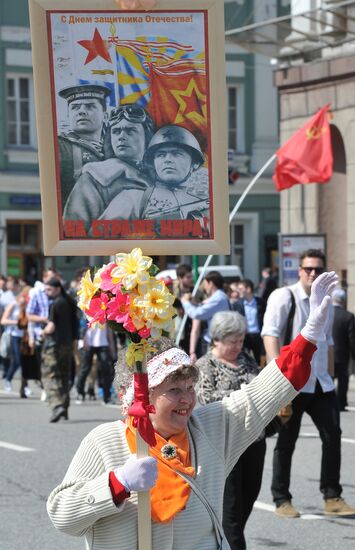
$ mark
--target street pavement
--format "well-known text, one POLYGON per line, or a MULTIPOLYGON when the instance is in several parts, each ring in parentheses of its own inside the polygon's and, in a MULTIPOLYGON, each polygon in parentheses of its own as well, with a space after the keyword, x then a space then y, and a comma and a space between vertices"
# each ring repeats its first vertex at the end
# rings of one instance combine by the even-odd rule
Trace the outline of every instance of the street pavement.
MULTIPOLYGON (((75 405, 73 400, 69 413, 69 420, 52 424, 48 422, 50 414, 48 407, 40 400, 40 389, 30 382, 33 393, 28 399, 19 399, 18 392, 6 393, 0 388, 0 550, 84 550, 84 542, 79 538, 70 537, 55 530, 46 514, 46 501, 50 492, 62 479, 69 463, 82 438, 94 427, 103 422, 115 420, 119 415, 119 408, 115 406, 104 406, 98 401, 75 405)), ((316 430, 309 417, 305 416, 294 456, 291 488, 295 506, 303 513, 300 519, 282 519, 274 515, 270 489, 272 451, 275 443, 275 438, 269 438, 262 489, 246 529, 247 550, 266 550, 272 548, 292 550, 355 550, 355 518, 329 518, 323 515, 323 504, 321 495, 318 489, 320 465, 320 442, 316 430)), ((342 473, 343 495, 350 504, 355 505, 355 383, 353 380, 349 397, 350 411, 341 413, 342 431, 342 473)))

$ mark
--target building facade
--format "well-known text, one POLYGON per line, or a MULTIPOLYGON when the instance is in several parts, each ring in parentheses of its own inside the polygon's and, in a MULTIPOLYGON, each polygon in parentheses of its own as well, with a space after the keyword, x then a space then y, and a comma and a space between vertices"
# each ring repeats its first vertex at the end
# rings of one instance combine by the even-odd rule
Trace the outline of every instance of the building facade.
POLYGON ((229 32, 229 39, 246 50, 265 54, 274 68, 274 83, 278 93, 280 128, 280 142, 283 143, 325 104, 329 104, 331 112, 331 135, 334 163, 334 172, 331 180, 325 184, 297 185, 280 193, 280 229, 282 234, 306 235, 325 234, 328 268, 337 270, 342 286, 348 290, 348 309, 355 309, 355 197, 353 151, 354 144, 355 110, 354 80, 355 76, 355 0, 277 0, 277 14, 270 14, 261 21, 248 21, 229 32))
MULTIPOLYGON (((230 212, 253 177, 273 154, 278 147, 278 106, 277 93, 273 84, 273 71, 268 58, 261 54, 248 51, 226 38, 226 67, 227 87, 229 164, 233 182, 233 171, 238 174, 236 181, 230 185, 230 212)), ((240 266, 244 275, 255 282, 259 280, 260 270, 265 266, 277 266, 277 234, 280 228, 279 195, 275 190, 271 177, 273 169, 272 165, 262 175, 245 199, 230 228, 231 250, 230 256, 219 259, 220 263, 236 264, 240 266)), ((226 0, 225 5, 225 31, 244 25, 246 21, 251 22, 261 21, 278 13, 277 3, 268 0, 261 2, 246 0, 226 0)))
POLYGON ((352 310, 355 306, 355 170, 353 158, 355 138, 355 58, 354 54, 355 38, 355 2, 312 2, 304 0, 302 6, 291 3, 291 25, 297 30, 287 37, 279 58, 279 66, 275 74, 275 83, 280 97, 280 120, 281 142, 285 140, 322 106, 329 103, 332 115, 330 120, 334 165, 333 177, 328 183, 294 187, 281 193, 281 231, 285 233, 322 233, 326 234, 328 268, 336 270, 341 280, 342 286, 348 290, 348 308, 352 310), (308 10, 313 9, 311 21, 299 17, 299 9, 308 10), (296 34, 301 24, 307 36, 300 36, 296 34), (312 42, 308 37, 308 33, 312 33, 312 42))
POLYGON ((21 277, 32 283, 41 276, 42 269, 49 266, 55 266, 62 274, 64 279, 69 279, 79 267, 89 264, 90 258, 60 257, 47 257, 43 256, 41 210, 34 96, 28 5, 26 0, 6 0, 0 4, 0 185, 0 273, 21 277))

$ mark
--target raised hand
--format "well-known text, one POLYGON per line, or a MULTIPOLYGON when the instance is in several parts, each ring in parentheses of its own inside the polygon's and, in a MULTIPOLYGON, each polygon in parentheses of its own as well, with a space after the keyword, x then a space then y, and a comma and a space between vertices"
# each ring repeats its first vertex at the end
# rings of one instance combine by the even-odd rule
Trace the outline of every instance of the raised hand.
POLYGON ((339 279, 333 270, 332 272, 326 272, 319 276, 313 283, 311 288, 310 305, 310 313, 305 326, 301 331, 302 336, 311 341, 320 341, 325 340, 325 329, 328 319, 331 301, 330 294, 337 284, 339 279))
POLYGON ((324 297, 331 294, 331 291, 334 289, 338 282, 338 277, 334 271, 326 272, 317 277, 313 283, 311 288, 310 305, 310 314, 317 307, 321 304, 324 297))
POLYGON ((157 459, 153 457, 146 457, 138 459, 135 454, 131 456, 124 465, 114 470, 114 473, 119 482, 124 486, 127 492, 134 491, 147 491, 155 485, 158 476, 157 459))

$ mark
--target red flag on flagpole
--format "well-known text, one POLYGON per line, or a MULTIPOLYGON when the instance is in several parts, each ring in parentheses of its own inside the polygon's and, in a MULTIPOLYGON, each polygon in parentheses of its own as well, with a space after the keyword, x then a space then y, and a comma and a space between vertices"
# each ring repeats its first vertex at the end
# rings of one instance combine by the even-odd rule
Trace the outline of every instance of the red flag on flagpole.
POLYGON ((325 183, 332 177, 333 169, 333 156, 332 152, 330 128, 327 113, 329 106, 328 104, 322 108, 276 152, 277 158, 277 163, 273 179, 277 190, 280 191, 291 187, 296 184, 321 183, 325 183))

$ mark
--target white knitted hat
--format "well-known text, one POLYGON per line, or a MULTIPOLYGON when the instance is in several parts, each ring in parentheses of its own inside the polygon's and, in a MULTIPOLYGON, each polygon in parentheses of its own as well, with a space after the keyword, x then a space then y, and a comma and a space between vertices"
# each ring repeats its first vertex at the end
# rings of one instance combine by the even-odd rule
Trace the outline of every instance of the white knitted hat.
MULTIPOLYGON (((149 390, 159 385, 171 374, 183 366, 188 365, 188 366, 192 365, 190 358, 186 353, 186 352, 178 348, 171 348, 153 357, 147 364, 148 380, 149 390)), ((133 403, 134 397, 134 384, 132 380, 121 399, 125 405, 129 406, 133 403)))

